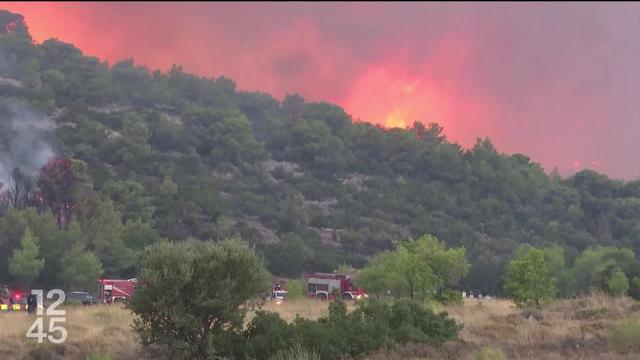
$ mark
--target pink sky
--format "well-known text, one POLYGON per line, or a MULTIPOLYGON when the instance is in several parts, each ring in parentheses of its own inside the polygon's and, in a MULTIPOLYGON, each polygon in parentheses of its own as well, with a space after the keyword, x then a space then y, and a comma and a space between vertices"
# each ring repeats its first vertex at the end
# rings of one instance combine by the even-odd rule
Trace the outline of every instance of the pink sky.
POLYGON ((550 171, 556 165, 564 176, 582 168, 591 168, 617 178, 633 179, 640 175, 640 5, 636 3, 560 3, 316 3, 7 3, 0 7, 23 14, 36 42, 54 37, 75 45, 86 53, 112 62, 129 57, 151 68, 167 69, 174 63, 180 64, 188 71, 207 76, 226 76, 234 79, 240 89, 266 91, 280 97, 297 92, 309 100, 327 100, 342 106, 356 119, 397 127, 417 121, 441 123, 449 139, 468 148, 479 137, 489 136, 501 152, 526 154, 550 171))

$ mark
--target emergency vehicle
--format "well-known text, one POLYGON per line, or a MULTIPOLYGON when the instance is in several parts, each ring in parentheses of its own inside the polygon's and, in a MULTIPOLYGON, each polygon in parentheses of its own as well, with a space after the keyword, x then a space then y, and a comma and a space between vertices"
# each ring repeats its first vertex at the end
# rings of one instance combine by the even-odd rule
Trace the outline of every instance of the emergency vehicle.
POLYGON ((354 286, 349 276, 344 274, 320 273, 311 273, 306 276, 307 280, 308 297, 325 300, 330 299, 334 299, 338 296, 345 300, 354 300, 368 297, 368 295, 362 288, 358 288, 354 286))
POLYGON ((129 279, 106 279, 102 278, 98 280, 100 288, 98 294, 98 298, 101 302, 109 304, 116 302, 123 302, 131 300, 134 294, 137 283, 137 278, 129 279))

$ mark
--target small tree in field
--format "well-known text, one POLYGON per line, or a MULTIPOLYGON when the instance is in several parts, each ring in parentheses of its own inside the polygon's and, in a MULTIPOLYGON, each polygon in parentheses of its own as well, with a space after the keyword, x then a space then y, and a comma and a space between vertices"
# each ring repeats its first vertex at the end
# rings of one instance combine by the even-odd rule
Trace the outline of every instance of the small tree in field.
POLYGON ((545 255, 542 250, 529 247, 522 247, 516 253, 516 255, 509 265, 507 271, 506 289, 511 295, 514 302, 520 307, 527 306, 541 307, 547 301, 554 298, 556 292, 555 281, 552 277, 545 259, 545 255))
POLYGON ((238 240, 228 240, 217 243, 201 243, 197 242, 175 243, 160 243, 145 249, 138 279, 139 285, 130 307, 138 317, 134 322, 134 329, 140 336, 143 345, 156 344, 163 346, 171 352, 171 358, 190 359, 206 359, 216 351, 212 343, 213 338, 241 328, 246 310, 251 306, 253 300, 267 288, 268 276, 261 261, 252 249, 238 240))
POLYGON ((628 294, 629 288, 629 283, 628 279, 626 275, 622 270, 618 268, 612 273, 611 277, 608 281, 608 286, 610 291, 616 296, 623 296, 628 294))

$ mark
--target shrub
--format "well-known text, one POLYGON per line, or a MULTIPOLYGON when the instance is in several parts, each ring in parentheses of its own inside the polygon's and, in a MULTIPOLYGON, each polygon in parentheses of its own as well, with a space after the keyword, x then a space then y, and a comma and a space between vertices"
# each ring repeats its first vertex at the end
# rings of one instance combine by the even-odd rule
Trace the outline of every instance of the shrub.
POLYGON ((612 273, 611 277, 607 282, 609 290, 616 296, 623 296, 627 295, 629 288, 629 283, 628 279, 625 274, 622 270, 618 268, 612 273))
POLYGON ((278 351, 271 360, 322 360, 319 354, 305 348, 298 344, 292 348, 278 351))
POLYGON ((613 349, 618 352, 625 353, 633 351, 640 350, 640 321, 631 319, 627 319, 618 321, 615 323, 609 337, 609 342, 613 349))
POLYGON ((308 350, 324 359, 337 359, 347 356, 355 357, 367 354, 381 348, 389 348, 395 343, 415 343, 439 346, 446 341, 457 339, 457 333, 460 328, 446 313, 435 314, 432 310, 412 301, 404 300, 390 305, 375 301, 367 301, 359 303, 358 308, 349 314, 343 301, 331 302, 328 315, 315 321, 297 317, 291 324, 287 324, 276 313, 258 312, 242 335, 243 343, 240 352, 237 348, 226 353, 240 359, 250 358, 261 359, 269 359, 285 350, 299 348, 308 350))
POLYGON ((306 284, 303 280, 297 279, 292 279, 294 280, 290 280, 287 284, 287 297, 292 299, 304 297, 306 294, 306 284))
POLYGON ((475 360, 506 360, 506 356, 501 349, 490 346, 483 346, 475 352, 475 360))
POLYGON ((458 304, 462 303, 463 299, 461 292, 456 290, 446 289, 441 293, 439 293, 435 296, 435 300, 443 304, 458 304))
POLYGON ((249 324, 243 334, 243 338, 247 344, 246 352, 253 358, 261 358, 269 354, 275 354, 278 350, 291 348, 294 344, 295 339, 294 329, 276 313, 264 311, 256 311, 255 316, 249 324))

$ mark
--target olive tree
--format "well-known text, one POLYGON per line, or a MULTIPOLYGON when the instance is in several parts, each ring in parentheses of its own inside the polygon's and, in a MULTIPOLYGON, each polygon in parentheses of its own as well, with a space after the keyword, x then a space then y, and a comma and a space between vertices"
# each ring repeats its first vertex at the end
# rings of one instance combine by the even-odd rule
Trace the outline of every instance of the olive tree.
POLYGON ((266 289, 268 276, 260 259, 253 250, 239 240, 226 240, 218 243, 189 241, 180 243, 163 242, 146 248, 142 257, 138 282, 139 286, 129 306, 137 316, 133 326, 144 345, 156 344, 171 352, 171 358, 183 358, 204 359, 216 352, 212 339, 238 329, 242 326, 245 313, 250 309, 258 295, 266 289))

